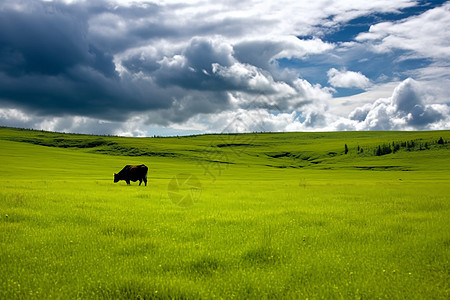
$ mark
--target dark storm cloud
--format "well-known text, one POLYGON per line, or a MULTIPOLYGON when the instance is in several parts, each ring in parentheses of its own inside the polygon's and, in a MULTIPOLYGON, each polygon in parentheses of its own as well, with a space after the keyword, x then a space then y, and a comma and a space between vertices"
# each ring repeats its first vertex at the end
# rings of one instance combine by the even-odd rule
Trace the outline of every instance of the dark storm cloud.
POLYGON ((30 73, 39 73, 45 75, 55 75, 65 72, 68 68, 81 63, 86 63, 90 60, 94 61, 96 57, 89 53, 89 46, 84 37, 86 31, 85 24, 69 16, 56 12, 51 12, 40 10, 27 13, 16 11, 0 11, 0 50, 3 55, 0 58, 1 65, 9 65, 7 69, 9 75, 20 75, 30 73), (8 64, 8 58, 12 56, 17 58, 8 64))
POLYGON ((111 51, 117 53, 136 46, 147 45, 151 39, 176 37, 180 37, 180 29, 166 23, 162 9, 158 5, 147 3, 145 5, 124 7, 120 6, 116 7, 111 7, 105 4, 103 11, 95 8, 95 14, 90 10, 91 15, 88 22, 89 28, 87 38, 99 48, 106 51, 111 51))
POLYGON ((207 38, 194 38, 179 55, 171 58, 167 58, 161 61, 159 68, 153 74, 158 84, 162 86, 178 86, 189 90, 222 91, 237 89, 234 86, 216 74, 213 69, 214 64, 218 64, 226 67, 230 66, 235 62, 232 56, 232 47, 225 43, 215 42, 207 38))
POLYGON ((193 116, 200 114, 218 113, 228 108, 229 98, 228 94, 224 92, 196 91, 192 91, 188 94, 183 95, 185 96, 180 95, 172 105, 171 109, 165 110, 154 110, 146 112, 146 124, 158 124, 166 126, 172 123, 182 123, 188 121, 193 116))
POLYGON ((236 62, 232 56, 232 46, 226 43, 219 43, 207 38, 195 38, 171 54, 160 52, 143 60, 144 52, 138 52, 134 55, 124 55, 119 62, 126 72, 118 73, 114 56, 134 47, 152 45, 152 40, 163 36, 167 38, 183 33, 185 29, 174 30, 171 26, 166 26, 161 18, 161 8, 155 4, 145 4, 137 6, 115 7, 105 2, 99 4, 77 3, 69 5, 58 2, 25 1, 24 9, 5 6, 0 10, 0 100, 4 107, 15 107, 34 114, 54 116, 75 115, 94 117, 107 120, 127 120, 132 113, 157 110, 158 114, 151 114, 147 122, 164 124, 183 121, 198 113, 210 113, 227 108, 229 97, 225 91, 245 88, 213 73, 213 63, 227 68, 236 62), (183 60, 183 64, 172 63, 179 58, 183 60), (171 109, 162 114, 161 109, 171 109))
POLYGON ((235 52, 235 56, 242 62, 251 64, 257 66, 263 67, 267 69, 271 67, 270 64, 273 63, 272 58, 277 54, 283 50, 283 46, 278 43, 269 41, 245 41, 238 44, 234 47, 235 52))
MULTIPOLYGON (((2 9, 0 14, 0 100, 8 106, 19 107, 37 113, 55 115, 73 114, 100 117, 101 118, 123 120, 127 118, 129 112, 145 109, 151 109, 168 107, 172 101, 160 90, 155 90, 150 83, 138 78, 134 79, 121 78, 116 71, 112 53, 107 52, 104 46, 98 47, 88 39, 88 23, 89 11, 82 7, 32 1, 26 10, 2 9)), ((95 7, 90 7, 94 12, 100 11, 95 7)))
POLYGON ((157 70, 161 67, 160 63, 150 58, 151 59, 145 59, 140 56, 142 56, 140 53, 139 55, 131 56, 123 60, 122 61, 122 66, 123 66, 129 71, 133 73, 137 73, 141 72, 146 73, 151 73, 157 70))

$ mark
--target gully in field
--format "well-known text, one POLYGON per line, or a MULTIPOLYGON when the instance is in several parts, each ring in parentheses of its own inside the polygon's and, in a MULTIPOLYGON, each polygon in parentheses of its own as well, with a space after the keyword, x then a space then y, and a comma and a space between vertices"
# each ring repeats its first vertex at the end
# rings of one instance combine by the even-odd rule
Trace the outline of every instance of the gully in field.
POLYGON ((131 181, 135 182, 139 180, 139 184, 140 186, 143 180, 145 184, 146 187, 147 183, 147 177, 148 167, 142 164, 143 165, 127 165, 118 173, 114 173, 114 183, 116 183, 122 180, 126 181, 129 186, 131 181))

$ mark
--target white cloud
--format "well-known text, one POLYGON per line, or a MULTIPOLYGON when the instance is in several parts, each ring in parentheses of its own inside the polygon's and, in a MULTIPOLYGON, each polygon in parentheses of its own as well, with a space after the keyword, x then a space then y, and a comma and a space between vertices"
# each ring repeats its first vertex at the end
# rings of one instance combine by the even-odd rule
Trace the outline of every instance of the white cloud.
POLYGON ((370 86, 370 80, 364 75, 360 72, 356 72, 343 70, 340 71, 332 67, 327 73, 328 78, 328 82, 335 87, 350 88, 356 88, 365 89, 370 86))
POLYGON ((445 125, 441 128, 448 128, 450 124, 450 107, 445 104, 440 104, 428 103, 434 100, 433 94, 430 94, 429 90, 420 83, 410 78, 408 78, 399 84, 395 89, 391 97, 387 98, 381 98, 371 104, 367 104, 354 110, 349 116, 350 120, 356 121, 354 129, 361 130, 420 130, 436 128, 436 124, 445 125))
POLYGON ((244 90, 262 93, 277 93, 294 94, 295 90, 287 84, 283 82, 275 82, 270 74, 254 66, 246 64, 236 63, 228 67, 225 67, 219 64, 215 63, 212 66, 212 73, 226 80, 231 85, 244 90))
POLYGON ((0 120, 2 120, 7 124, 6 122, 10 121, 17 122, 21 122, 25 123, 30 121, 31 117, 20 110, 19 109, 11 108, 1 109, 0 107, 0 120))
POLYGON ((450 2, 446 2, 443 6, 431 9, 418 16, 413 16, 406 19, 394 22, 385 22, 379 23, 370 27, 369 32, 359 34, 356 38, 357 41, 367 43, 374 51, 381 52, 387 52, 396 49, 400 49, 413 51, 410 57, 421 57, 448 60, 450 51, 450 29, 450 2))
POLYGON ((334 48, 334 44, 327 43, 317 38, 313 39, 303 40, 296 37, 287 35, 277 36, 271 36, 267 35, 259 38, 260 39, 248 39, 235 43, 233 47, 235 57, 241 62, 248 63, 269 70, 277 66, 275 61, 278 59, 285 58, 289 59, 296 58, 305 59, 308 55, 324 53, 334 48))
POLYGON ((378 99, 383 98, 387 98, 391 96, 393 91, 398 85, 400 82, 393 81, 383 84, 373 85, 369 87, 366 91, 355 95, 342 97, 336 97, 329 101, 328 102, 329 110, 338 116, 343 117, 347 116, 354 110, 365 105, 370 105, 378 99))
POLYGON ((327 0, 305 1, 292 1, 288 0, 274 1, 245 0, 241 1, 167 1, 159 0, 153 2, 164 8, 164 12, 169 16, 168 20, 181 27, 193 27, 192 24, 197 24, 196 28, 209 33, 208 29, 238 40, 244 36, 270 36, 274 37, 288 35, 296 36, 303 35, 316 35, 325 27, 329 28, 346 22, 352 19, 377 12, 389 13, 395 13, 404 8, 414 6, 417 2, 413 0, 399 0, 395 1, 383 0, 375 0, 368 2, 355 0, 331 1, 327 0), (221 24, 220 29, 217 24, 221 24))
POLYGON ((353 110, 347 118, 338 116, 328 109, 326 102, 315 102, 304 106, 299 110, 284 113, 280 112, 276 113, 263 109, 254 108, 247 110, 241 108, 234 110, 224 111, 218 114, 209 114, 193 117, 183 125, 187 128, 194 128, 208 132, 222 132, 225 128, 227 132, 278 131, 324 131, 347 130, 432 130, 450 128, 450 108, 448 104, 436 104, 435 94, 427 88, 425 84, 408 78, 397 85, 390 97, 378 99, 372 103, 368 103, 353 110))
MULTIPOLYGON (((433 92, 427 88, 425 84, 411 79, 400 82, 389 97, 382 98, 354 109, 347 118, 338 115, 328 107, 325 93, 323 98, 303 105, 298 109, 283 112, 278 110, 277 106, 269 106, 273 99, 264 95, 255 96, 252 100, 246 100, 244 94, 230 95, 232 107, 213 113, 202 113, 193 115, 189 118, 168 124, 173 130, 165 131, 160 128, 149 126, 157 116, 176 112, 163 111, 139 114, 132 117, 125 122, 110 122, 84 117, 55 117, 51 118, 31 115, 16 109, 0 109, 0 125, 8 124, 19 127, 42 129, 51 131, 107 134, 126 136, 151 136, 155 134, 176 134, 206 132, 205 133, 271 131, 275 132, 288 131, 324 131, 347 130, 437 130, 450 128, 450 108, 448 104, 436 104, 433 92)), ((311 85, 311 93, 318 93, 311 85)))
POLYGON ((110 134, 112 135, 117 134, 118 130, 123 126, 127 126, 127 123, 106 121, 88 117, 78 116, 50 117, 46 116, 33 115, 32 113, 23 111, 18 109, 0 109, 0 126, 9 126, 23 128, 31 128, 41 130, 63 132, 71 132, 91 134, 110 134))

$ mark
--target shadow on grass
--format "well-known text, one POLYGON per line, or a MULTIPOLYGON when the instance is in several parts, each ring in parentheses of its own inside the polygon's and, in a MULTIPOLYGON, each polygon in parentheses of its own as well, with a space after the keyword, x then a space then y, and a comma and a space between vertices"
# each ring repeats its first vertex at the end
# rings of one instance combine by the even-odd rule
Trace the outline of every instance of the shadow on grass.
POLYGON ((162 285, 149 282, 142 282, 133 280, 129 280, 115 285, 101 285, 91 291, 90 297, 101 299, 198 299, 200 296, 185 290, 180 286, 162 285))
POLYGON ((196 260, 190 263, 187 268, 188 268, 188 272, 195 275, 205 276, 209 276, 216 272, 219 269, 221 265, 219 260, 211 257, 206 256, 196 260))
POLYGON ((251 264, 268 265, 272 265, 278 263, 280 258, 277 252, 271 248, 267 246, 261 246, 259 247, 250 249, 243 253, 242 258, 243 262, 251 264))

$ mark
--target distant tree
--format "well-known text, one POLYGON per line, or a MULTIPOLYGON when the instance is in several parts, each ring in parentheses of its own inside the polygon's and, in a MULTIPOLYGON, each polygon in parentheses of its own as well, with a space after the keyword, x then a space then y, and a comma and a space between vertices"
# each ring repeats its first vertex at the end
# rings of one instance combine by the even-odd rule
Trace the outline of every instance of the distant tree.
POLYGON ((415 142, 412 140, 406 143, 408 144, 406 146, 409 151, 416 146, 415 142))
POLYGON ((382 154, 381 146, 379 145, 376 151, 376 156, 381 156, 382 154))
POLYGON ((443 145, 444 143, 444 141, 442 137, 440 137, 440 138, 437 142, 437 144, 443 145))
POLYGON ((396 142, 398 143, 393 142, 392 144, 393 148, 392 150, 394 154, 395 153, 400 150, 401 143, 396 142))
POLYGON ((384 145, 379 145, 375 153, 376 156, 380 156, 392 153, 391 145, 389 144, 382 144, 384 145))
POLYGON ((348 152, 348 147, 346 143, 345 145, 345 154, 349 153, 348 152))

